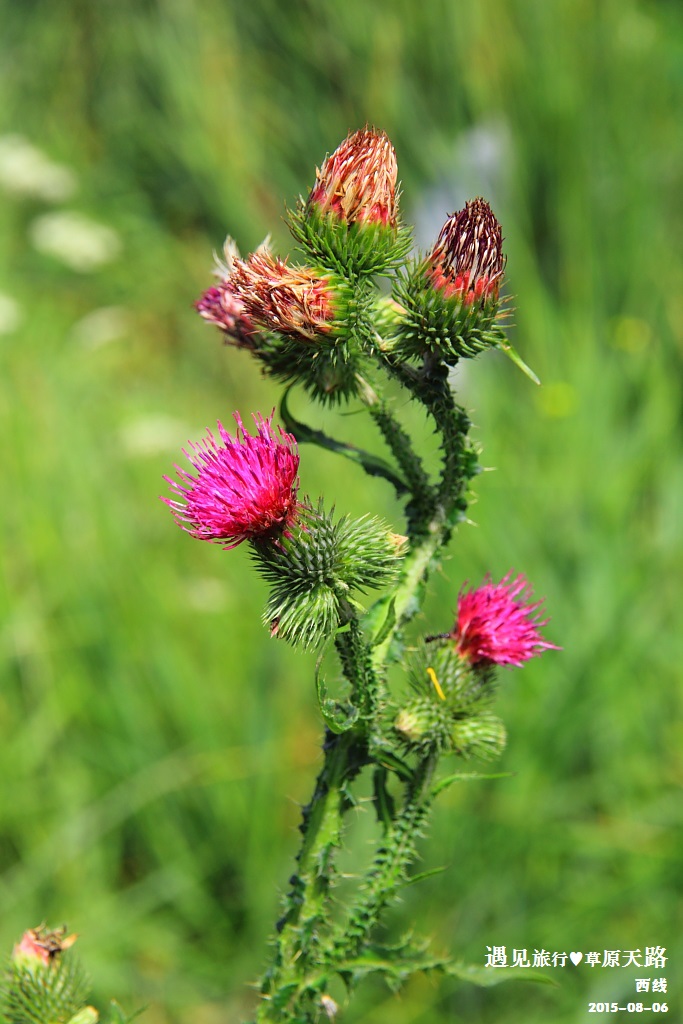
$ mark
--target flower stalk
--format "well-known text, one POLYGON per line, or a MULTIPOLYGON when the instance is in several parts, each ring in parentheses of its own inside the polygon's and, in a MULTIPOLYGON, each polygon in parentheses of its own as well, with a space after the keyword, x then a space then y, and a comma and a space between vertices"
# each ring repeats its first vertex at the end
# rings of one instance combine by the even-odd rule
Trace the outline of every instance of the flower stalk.
POLYGON ((498 757, 507 741, 504 726, 491 711, 498 665, 518 665, 554 646, 542 637, 543 619, 522 575, 459 592, 457 621, 450 631, 416 639, 410 627, 453 533, 464 522, 477 462, 468 415, 454 399, 449 368, 494 346, 510 353, 501 298, 505 260, 501 227, 486 200, 476 198, 448 219, 428 254, 407 262, 408 236, 399 215, 396 156, 387 135, 367 126, 349 135, 316 173, 315 184, 289 221, 305 262, 295 265, 272 255, 266 243, 245 259, 227 242, 217 284, 199 299, 197 312, 231 344, 253 356, 269 376, 288 385, 280 410, 289 433, 256 415, 257 436, 246 433, 238 413, 236 437, 219 427, 222 446, 212 436, 186 453, 195 473, 177 468, 179 482, 167 478, 175 495, 165 499, 177 521, 191 536, 233 547, 247 540, 255 567, 271 589, 263 617, 272 637, 320 651, 315 683, 324 727, 323 764, 301 822, 301 843, 254 1013, 256 1022, 311 1024, 340 1010, 327 989, 334 974, 351 990, 372 970, 395 980, 451 961, 426 956, 422 945, 409 939, 381 949, 375 939, 383 911, 409 879, 436 795, 448 783, 438 776, 446 757, 498 757), (299 440, 351 457, 362 470, 390 482, 405 505, 405 533, 369 515, 355 519, 298 495, 299 440), (388 461, 330 437, 292 418, 288 392, 297 385, 321 405, 356 402, 370 416, 388 450, 388 461), (336 855, 355 838, 347 814, 356 803, 356 784, 371 774, 379 837, 355 885, 338 892, 336 855), (420 405, 433 424, 441 455, 440 469, 432 479, 390 396, 396 388, 420 405), (392 277, 392 298, 377 292, 375 274, 392 277), (388 669, 400 664, 408 687, 397 687, 388 669), (326 677, 333 662, 333 691, 331 696, 326 677), (368 607, 365 594, 382 591, 368 607))

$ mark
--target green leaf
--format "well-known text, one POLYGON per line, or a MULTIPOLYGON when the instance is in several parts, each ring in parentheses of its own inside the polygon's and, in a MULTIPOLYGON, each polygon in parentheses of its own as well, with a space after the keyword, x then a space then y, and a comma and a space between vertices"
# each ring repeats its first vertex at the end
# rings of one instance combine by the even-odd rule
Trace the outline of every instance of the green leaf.
POLYGON ((415 884, 425 879, 442 873, 446 870, 446 866, 440 866, 432 869, 426 870, 410 877, 405 880, 404 886, 407 886, 415 884))
POLYGON ((390 827, 394 819, 395 813, 395 803, 393 798, 386 788, 387 769, 383 766, 376 769, 373 775, 373 789, 374 793, 373 798, 378 821, 382 823, 387 830, 390 827))
POLYGON ((357 957, 343 961, 334 967, 340 974, 350 976, 354 983, 373 973, 381 975, 387 983, 393 986, 402 985, 412 974, 434 971, 469 982, 480 987, 492 987, 507 981, 523 980, 554 986, 558 984, 552 977, 537 970, 522 968, 494 968, 468 964, 446 957, 431 955, 424 946, 412 946, 408 944, 400 944, 394 947, 372 947, 357 957))
POLYGON ((110 1004, 110 1016, 106 1024, 129 1024, 143 1013, 146 1007, 142 1007, 134 1012, 129 1016, 126 1015, 120 1005, 113 999, 110 1004))
POLYGON ((286 430, 294 435, 298 443, 310 443, 342 455, 361 466, 368 475, 386 478, 394 487, 398 497, 410 492, 406 483, 386 461, 353 445, 335 440, 322 432, 309 427, 294 418, 289 411, 287 401, 292 385, 283 394, 280 406, 280 418, 286 430))
POLYGON ((559 987, 558 983, 549 975, 530 968, 512 967, 499 968, 491 967, 486 967, 454 961, 446 961, 437 968, 441 970, 447 975, 467 981, 480 987, 492 987, 507 981, 517 981, 522 980, 559 987))
POLYGON ((372 614, 376 607, 379 614, 386 608, 386 613, 383 621, 370 642, 371 647, 379 646, 390 634, 396 623, 396 615, 395 610, 396 596, 392 595, 387 599, 381 599, 370 609, 366 619, 372 623, 372 614))
POLYGON ((322 654, 316 666, 315 678, 318 700, 321 712, 326 724, 330 730, 336 734, 340 734, 350 729, 359 717, 359 709, 349 703, 343 703, 329 697, 326 685, 320 671, 322 659, 322 654))
POLYGON ((505 341, 500 343, 498 346, 525 375, 537 385, 541 384, 540 380, 537 376, 523 360, 514 348, 509 342, 505 341))
POLYGON ((377 763, 393 771, 403 782, 410 782, 413 778, 413 770, 395 754, 388 750, 381 748, 373 750, 373 755, 377 763))
POLYGON ((467 772, 456 772, 438 781, 432 788, 432 795, 435 796, 456 782, 464 782, 505 778, 514 777, 515 773, 511 772, 491 773, 467 772))

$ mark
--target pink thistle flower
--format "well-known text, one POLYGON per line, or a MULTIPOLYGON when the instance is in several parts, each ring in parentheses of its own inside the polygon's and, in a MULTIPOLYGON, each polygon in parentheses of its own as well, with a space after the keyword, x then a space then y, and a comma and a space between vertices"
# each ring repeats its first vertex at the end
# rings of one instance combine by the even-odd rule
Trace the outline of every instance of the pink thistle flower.
MULTIPOLYGON (((233 239, 229 235, 225 241, 223 249, 223 258, 216 257, 216 275, 219 279, 219 284, 208 288, 195 303, 195 307, 204 320, 217 326, 222 330, 226 344, 232 344, 240 348, 255 349, 257 329, 246 314, 244 304, 236 293, 231 280, 235 266, 239 260, 239 251, 233 239)), ((267 237, 256 252, 268 252, 269 240, 267 237)))
POLYGON ((193 454, 183 451, 198 473, 196 477, 176 466, 180 482, 164 476, 179 498, 161 498, 171 509, 179 525, 195 538, 222 543, 225 548, 232 548, 246 540, 276 539, 280 535, 289 536, 289 530, 297 518, 300 505, 297 499, 299 457, 295 438, 278 428, 277 434, 272 425, 272 415, 265 420, 259 415, 252 416, 257 428, 257 436, 245 432, 239 413, 234 413, 237 429, 235 438, 218 422, 222 446, 209 430, 204 441, 191 445, 193 454))
POLYGON ((36 928, 27 930, 23 935, 19 943, 14 946, 12 957, 13 963, 29 967, 41 964, 48 965, 57 955, 70 947, 77 939, 77 935, 66 936, 66 927, 51 931, 43 924, 36 928))
POLYGON ((202 318, 220 328, 224 334, 226 343, 235 345, 236 347, 253 349, 256 329, 245 313, 244 305, 231 288, 229 281, 223 281, 217 286, 213 286, 206 290, 194 305, 202 318))
POLYGON ((233 294, 241 304, 247 316, 260 328, 285 334, 305 342, 314 341, 318 336, 336 333, 339 295, 335 290, 331 274, 321 274, 309 267, 291 267, 284 261, 274 257, 266 250, 254 252, 247 260, 235 260, 230 283, 233 294))
POLYGON ((394 149, 386 133, 367 126, 348 136, 331 156, 326 157, 320 170, 316 170, 316 181, 310 194, 307 205, 322 214, 334 214, 343 222, 376 223, 395 228, 397 224, 397 163, 394 149))
POLYGON ((427 258, 428 275, 431 284, 447 298, 457 295, 465 305, 497 303, 506 261, 502 251, 502 233, 501 228, 488 203, 480 197, 465 204, 464 209, 451 215, 445 223, 431 252, 427 258))
POLYGON ((530 603, 531 591, 524 576, 520 575, 513 580, 509 572, 498 584, 493 584, 488 576, 482 588, 459 593, 457 621, 450 636, 455 640, 457 653, 473 665, 483 662, 518 666, 546 649, 561 649, 543 639, 538 630, 550 620, 539 618, 534 614, 543 602, 530 603))

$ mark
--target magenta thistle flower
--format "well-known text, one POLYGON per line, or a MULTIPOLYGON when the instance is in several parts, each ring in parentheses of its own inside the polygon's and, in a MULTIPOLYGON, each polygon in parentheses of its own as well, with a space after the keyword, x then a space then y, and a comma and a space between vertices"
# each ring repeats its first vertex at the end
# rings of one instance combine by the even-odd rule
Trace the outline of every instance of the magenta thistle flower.
POLYGON ((530 604, 531 591, 524 576, 520 575, 512 580, 509 572, 498 584, 492 583, 489 576, 480 588, 461 592, 458 598, 457 621, 450 636, 455 640, 457 653, 472 664, 491 662, 497 664, 518 666, 546 649, 560 649, 540 636, 539 629, 550 621, 535 614, 542 604, 542 600, 530 604))
POLYGON ((218 422, 221 445, 209 430, 204 441, 191 445, 192 453, 183 452, 198 473, 197 477, 176 466, 180 482, 165 477, 179 498, 161 498, 171 509, 179 525, 195 538, 222 543, 225 548, 232 548, 246 540, 275 539, 282 534, 287 537, 301 507, 297 499, 299 457, 295 437, 272 427, 272 415, 265 420, 259 415, 252 416, 257 428, 257 436, 245 432, 239 413, 234 413, 237 430, 235 438, 218 422))

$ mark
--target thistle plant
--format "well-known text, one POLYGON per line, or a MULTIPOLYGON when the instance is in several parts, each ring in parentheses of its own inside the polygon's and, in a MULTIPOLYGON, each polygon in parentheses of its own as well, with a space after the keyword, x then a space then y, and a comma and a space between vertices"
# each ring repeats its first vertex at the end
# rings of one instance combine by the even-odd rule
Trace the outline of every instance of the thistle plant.
POLYGON ((272 638, 320 651, 315 690, 324 726, 323 763, 300 825, 301 843, 261 984, 255 1022, 313 1022, 340 1010, 328 990, 336 975, 350 992, 366 975, 377 973, 396 986, 418 971, 438 971, 484 984, 515 975, 466 965, 432 951, 411 933, 388 945, 377 938, 383 913, 410 880, 436 796, 464 773, 441 767, 455 758, 495 759, 505 747, 506 731, 492 709, 499 666, 517 666, 555 646, 541 636, 546 622, 524 576, 511 574, 459 592, 455 621, 447 631, 414 639, 408 630, 455 529, 464 521, 478 461, 467 414, 455 401, 449 369, 491 348, 504 351, 535 380, 507 339, 502 285, 505 266, 501 228, 487 201, 478 197, 448 218, 429 253, 411 258, 411 235, 399 219, 396 154, 386 134, 367 127, 350 135, 322 164, 310 192, 288 216, 300 263, 274 256, 268 241, 244 259, 229 238, 217 267, 218 282, 197 301, 199 315, 219 329, 226 344, 249 352, 266 374, 286 386, 277 415, 253 415, 253 428, 235 412, 236 431, 222 426, 185 452, 192 469, 177 468, 177 479, 167 478, 174 495, 163 499, 189 535, 230 548, 248 543, 256 570, 270 587, 263 620, 272 638), (363 472, 385 479, 403 504, 405 520, 399 527, 368 515, 356 519, 336 511, 334 501, 299 494, 299 444, 313 443, 354 460, 363 472), (298 386, 320 405, 357 405, 371 418, 389 454, 381 458, 296 421, 290 411, 289 394, 298 386), (381 836, 354 885, 338 890, 337 853, 352 840, 347 814, 356 802, 357 786, 370 775, 381 836), (441 463, 436 479, 428 473, 419 450, 398 415, 397 392, 424 407, 440 442, 441 463), (377 277, 389 277, 392 293, 378 287, 377 277), (396 686, 397 665, 406 681, 396 686))
MULTIPOLYGON (((42 923, 36 928, 28 929, 14 948, 1 987, 0 1004, 2 1021, 8 1024, 97 1024, 101 1019, 97 1010, 87 1003, 89 980, 79 961, 70 950, 77 938, 75 934, 67 935, 65 927, 50 929, 42 923)), ((108 1024, 129 1024, 137 1014, 126 1016, 116 1002, 111 1002, 108 1024)))

